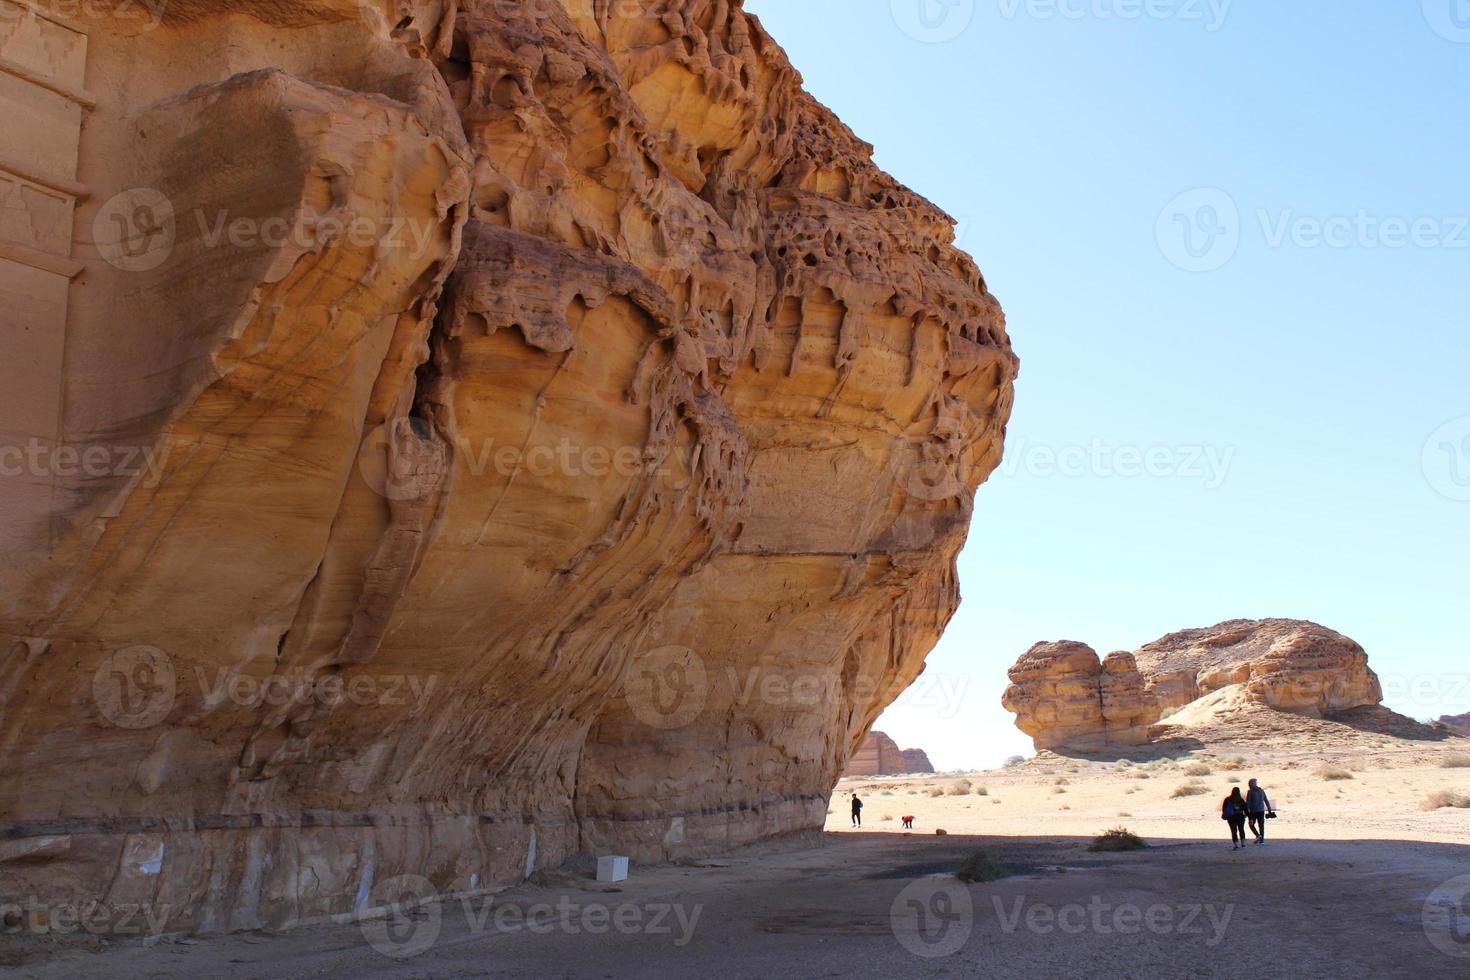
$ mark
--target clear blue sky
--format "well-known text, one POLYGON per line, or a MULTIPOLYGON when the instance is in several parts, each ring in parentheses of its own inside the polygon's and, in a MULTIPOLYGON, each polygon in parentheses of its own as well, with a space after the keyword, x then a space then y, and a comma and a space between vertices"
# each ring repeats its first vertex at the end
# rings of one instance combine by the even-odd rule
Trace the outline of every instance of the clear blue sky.
POLYGON ((998 703, 1008 665, 1034 641, 1070 638, 1106 651, 1133 648, 1170 631, 1243 616, 1315 619, 1362 642, 1387 685, 1390 706, 1419 718, 1470 711, 1470 501, 1470 448, 1470 4, 1462 0, 1146 0, 747 0, 819 97, 877 149, 876 162, 961 220, 961 246, 974 255, 1003 305, 1022 366, 1006 464, 979 493, 970 541, 959 563, 965 602, 921 679, 878 723, 903 745, 925 747, 939 768, 987 766, 1031 747, 998 703))

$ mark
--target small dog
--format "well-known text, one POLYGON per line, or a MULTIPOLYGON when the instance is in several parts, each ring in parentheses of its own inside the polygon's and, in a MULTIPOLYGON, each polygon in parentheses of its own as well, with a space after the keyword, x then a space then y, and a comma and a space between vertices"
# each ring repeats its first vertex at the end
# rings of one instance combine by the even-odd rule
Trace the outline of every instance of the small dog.
POLYGON ((914 820, 914 816, 901 816, 903 829, 912 829, 914 820))

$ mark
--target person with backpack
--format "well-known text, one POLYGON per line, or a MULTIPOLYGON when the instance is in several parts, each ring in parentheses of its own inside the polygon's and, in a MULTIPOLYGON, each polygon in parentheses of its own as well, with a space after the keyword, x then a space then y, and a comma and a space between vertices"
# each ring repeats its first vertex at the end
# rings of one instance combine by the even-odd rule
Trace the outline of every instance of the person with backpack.
POLYGON ((1263 788, 1258 785, 1258 780, 1253 778, 1249 780, 1249 789, 1246 795, 1246 806, 1250 829, 1255 836, 1257 845, 1265 843, 1266 819, 1275 816, 1274 810, 1263 788))
POLYGON ((854 791, 851 802, 851 813, 852 825, 856 827, 861 827, 861 810, 863 806, 862 802, 854 791))
POLYGON ((1246 842, 1247 803, 1238 786, 1233 788, 1230 795, 1225 798, 1222 807, 1222 819, 1228 823, 1232 838, 1232 850, 1244 849, 1246 842))

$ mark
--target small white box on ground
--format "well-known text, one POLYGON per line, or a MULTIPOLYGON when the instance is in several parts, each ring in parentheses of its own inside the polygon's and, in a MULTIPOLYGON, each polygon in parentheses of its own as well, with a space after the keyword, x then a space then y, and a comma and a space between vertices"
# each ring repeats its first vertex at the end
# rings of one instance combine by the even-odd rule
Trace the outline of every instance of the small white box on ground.
POLYGON ((628 877, 629 859, 625 856, 599 856, 597 864, 597 872, 596 879, 600 882, 618 882, 625 881, 628 877))

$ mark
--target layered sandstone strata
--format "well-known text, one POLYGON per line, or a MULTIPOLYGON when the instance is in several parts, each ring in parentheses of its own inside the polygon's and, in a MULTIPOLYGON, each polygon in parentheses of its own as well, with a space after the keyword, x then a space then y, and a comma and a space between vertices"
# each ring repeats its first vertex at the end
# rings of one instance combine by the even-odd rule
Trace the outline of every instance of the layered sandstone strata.
POLYGON ((1003 707, 1017 715, 1017 726, 1032 737, 1038 750, 1061 746, 1102 749, 1113 746, 1139 744, 1147 740, 1149 726, 1158 720, 1159 706, 1147 688, 1131 654, 1115 651, 1102 660, 1092 648, 1082 643, 1066 641, 1037 644, 1021 656, 1008 673, 1011 683, 1003 695, 1003 707))
POLYGON ((1383 691, 1362 647, 1339 633, 1310 622, 1276 619, 1261 621, 1239 620, 1171 634, 1130 653, 1114 653, 1101 663, 1090 647, 1074 642, 1039 644, 1021 657, 1010 672, 1012 684, 1003 695, 1004 707, 1017 714, 1017 726, 1032 736, 1038 749, 1064 747, 1084 750, 1148 740, 1150 726, 1229 688, 1246 703, 1315 718, 1380 703, 1383 691))
POLYGON ((900 749, 897 743, 885 733, 878 731, 871 731, 848 761, 845 774, 850 776, 885 775, 914 773, 929 773, 935 771, 923 749, 900 749))
POLYGON ((1249 700, 1283 711, 1317 717, 1361 706, 1378 704, 1384 695, 1377 677, 1369 666, 1366 651, 1352 639, 1318 624, 1298 620, 1271 619, 1262 621, 1232 620, 1212 627, 1176 632, 1142 647, 1135 654, 1140 669, 1147 676, 1165 715, 1196 699, 1231 685, 1242 685, 1249 700))
POLYGON ((696 854, 823 823, 828 791, 878 714, 916 675, 959 600, 954 560, 969 528, 973 492, 999 461, 1017 368, 999 307, 941 211, 875 168, 868 147, 802 90, 799 76, 757 22, 729 0, 302 0, 183 0, 141 20, 87 4, 72 21, 0 0, 2 62, 30 65, 3 93, 24 110, 0 141, 0 166, 43 150, 16 178, 0 239, 75 222, 77 243, 51 231, 0 251, 5 353, 28 381, 2 395, 4 437, 42 460, 4 486, 6 560, 0 568, 0 898, 148 903, 171 930, 270 927, 365 909, 407 891, 461 891, 514 880, 582 851, 617 850, 643 860, 696 854))

